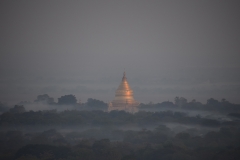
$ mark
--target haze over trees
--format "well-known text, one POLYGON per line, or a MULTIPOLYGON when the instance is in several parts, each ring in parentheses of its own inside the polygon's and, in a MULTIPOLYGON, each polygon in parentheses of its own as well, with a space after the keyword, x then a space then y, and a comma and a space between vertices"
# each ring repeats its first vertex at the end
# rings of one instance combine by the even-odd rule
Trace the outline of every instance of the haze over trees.
POLYGON ((123 111, 116 111, 106 112, 107 104, 100 100, 89 98, 86 103, 77 103, 76 97, 70 94, 59 97, 57 104, 48 94, 38 95, 36 100, 32 103, 28 102, 19 104, 5 110, 0 116, 0 159, 10 160, 15 159, 20 160, 24 159, 38 160, 47 159, 72 160, 85 159, 96 160, 117 159, 156 160, 154 159, 188 160, 236 159, 240 158, 240 105, 231 103, 224 99, 220 101, 212 98, 208 99, 205 105, 194 100, 188 102, 186 98, 182 97, 175 97, 174 102, 166 101, 159 103, 140 104, 139 111, 133 114, 123 111), (25 109, 24 105, 34 107, 39 104, 46 105, 50 110, 30 110, 25 109))
POLYGON ((152 112, 141 111, 134 114, 128 113, 124 111, 113 111, 109 112, 97 111, 75 111, 77 110, 59 112, 48 110, 50 111, 25 112, 21 113, 17 112, 9 112, 3 113, 0 117, 0 124, 1 128, 15 128, 15 130, 6 130, 0 131, 0 159, 43 159, 91 159, 95 160, 104 159, 135 159, 139 160, 152 159, 168 159, 177 160, 181 159, 198 160, 204 159, 208 160, 213 159, 229 159, 229 153, 232 159, 239 157, 240 137, 239 120, 225 120, 204 118, 197 116, 191 116, 183 112, 168 111, 152 112))
POLYGON ((3 112, 4 112, 8 110, 8 106, 5 104, 1 102, 0 103, 0 113, 3 112))

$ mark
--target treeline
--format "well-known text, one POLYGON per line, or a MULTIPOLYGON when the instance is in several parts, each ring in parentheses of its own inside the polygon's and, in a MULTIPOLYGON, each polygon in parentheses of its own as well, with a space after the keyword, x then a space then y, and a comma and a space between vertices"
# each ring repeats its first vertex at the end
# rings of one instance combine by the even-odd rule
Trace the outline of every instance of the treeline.
POLYGON ((239 112, 240 114, 240 104, 235 104, 231 103, 225 99, 224 98, 220 101, 217 100, 212 98, 208 99, 206 104, 201 104, 203 103, 196 101, 194 98, 192 101, 188 102, 188 101, 186 98, 182 97, 175 97, 174 102, 174 103, 169 101, 165 101, 161 103, 157 103, 155 104, 151 103, 145 104, 140 104, 139 109, 142 110, 149 110, 164 109, 168 108, 169 109, 177 109, 188 110, 207 111, 215 111, 225 113, 235 112, 239 112))
POLYGON ((33 101, 35 102, 23 101, 22 101, 15 105, 14 108, 9 106, 6 104, 0 102, 0 113, 6 112, 8 111, 13 112, 22 112, 21 106, 27 106, 33 110, 42 110, 41 107, 36 108, 36 106, 41 105, 39 106, 43 105, 47 106, 49 109, 46 110, 54 109, 53 108, 57 110, 65 110, 69 107, 71 108, 69 109, 86 110, 100 110, 107 111, 108 107, 108 104, 100 100, 95 99, 91 98, 88 98, 86 103, 77 102, 77 100, 75 96, 71 94, 62 96, 59 99, 58 97, 58 102, 55 102, 54 99, 47 94, 42 94, 44 95, 38 95, 36 100, 33 101))
POLYGON ((240 132, 239 128, 232 127, 230 128, 223 127, 218 131, 211 131, 204 135, 200 136, 185 132, 174 134, 172 132, 169 128, 163 125, 159 125, 155 130, 150 130, 132 131, 101 129, 89 130, 81 132, 72 132, 63 134, 53 129, 42 132, 37 132, 23 133, 20 131, 14 131, 0 132, 0 159, 9 160, 15 159, 18 160, 42 160, 46 159, 53 160, 76 160, 80 159, 89 160, 140 160, 154 160, 158 159, 171 160, 227 160, 234 160, 240 158, 240 132), (113 135, 112 137, 122 137, 122 140, 111 141, 107 138, 101 139, 97 139, 91 135, 94 135, 102 134, 105 130, 105 133, 113 135))
MULTIPOLYGON (((56 103, 53 98, 48 95, 49 94, 43 94, 45 95, 41 95, 37 96, 37 99, 33 102, 35 103, 39 103, 51 105, 71 105, 77 107, 79 107, 87 109, 89 108, 94 109, 107 110, 108 105, 105 103, 103 101, 91 98, 88 98, 86 103, 82 103, 80 100, 77 104, 77 100, 75 96, 75 95, 70 94, 68 95, 60 96, 62 97, 58 98, 58 102, 56 103)), ((24 101, 22 104, 24 105, 24 101)))
MULTIPOLYGON (((176 110, 174 109, 183 110, 188 110, 205 111, 209 111, 225 113, 236 113, 236 112, 240 113, 240 104, 234 104, 230 102, 223 98, 221 101, 211 98, 207 100, 206 104, 199 102, 194 99, 188 102, 187 98, 181 97, 175 97, 174 102, 166 101, 159 103, 141 103, 138 107, 139 110, 152 111, 158 111, 162 109, 166 110, 176 110)), ((41 108, 37 108, 35 107, 39 104, 47 105, 49 109, 64 110, 68 108, 65 106, 71 107, 71 109, 82 110, 100 110, 107 111, 108 107, 108 104, 100 100, 89 98, 88 97, 87 102, 83 103, 81 101, 77 102, 77 100, 75 96, 71 94, 62 96, 58 98, 58 102, 55 102, 54 99, 47 94, 42 94, 44 95, 38 95, 35 101, 33 102, 23 101, 17 104, 19 106, 27 106, 33 110, 41 110, 41 108)), ((0 113, 2 113, 10 110, 10 107, 5 104, 0 102, 0 113)))
POLYGON ((214 119, 202 117, 200 115, 192 116, 188 116, 187 113, 170 111, 152 112, 140 111, 134 114, 128 113, 124 111, 116 111, 106 112, 99 110, 89 111, 67 110, 60 112, 55 111, 57 110, 50 110, 48 111, 39 111, 33 112, 35 111, 23 112, 6 112, 0 115, 0 126, 11 126, 18 125, 16 126, 25 125, 66 125, 71 126, 71 125, 94 126, 109 126, 113 125, 122 126, 131 124, 137 126, 147 126, 156 125, 160 123, 178 123, 192 125, 197 125, 213 127, 228 126, 235 126, 239 124, 239 121, 233 121, 221 120, 221 121, 214 119))

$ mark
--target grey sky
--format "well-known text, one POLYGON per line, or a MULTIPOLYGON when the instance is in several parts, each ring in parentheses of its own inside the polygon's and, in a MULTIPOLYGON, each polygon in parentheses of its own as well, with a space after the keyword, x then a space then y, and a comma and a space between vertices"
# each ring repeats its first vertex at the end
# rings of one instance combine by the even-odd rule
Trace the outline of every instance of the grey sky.
POLYGON ((135 98, 141 102, 160 102, 166 100, 172 101, 175 96, 182 96, 190 100, 195 99, 203 102, 212 97, 217 99, 224 98, 235 103, 240 103, 240 65, 239 61, 240 55, 240 2, 236 0, 214 0, 208 1, 200 0, 144 0, 88 0, 84 1, 78 0, 74 1, 48 0, 34 1, 30 0, 14 1, 1 0, 0 5, 0 57, 0 100, 9 103, 24 100, 32 101, 40 94, 47 93, 56 99, 63 94, 75 94, 77 98, 85 102, 87 98, 96 98, 108 102, 114 98, 114 91, 119 84, 125 67, 130 85, 134 89, 135 98))

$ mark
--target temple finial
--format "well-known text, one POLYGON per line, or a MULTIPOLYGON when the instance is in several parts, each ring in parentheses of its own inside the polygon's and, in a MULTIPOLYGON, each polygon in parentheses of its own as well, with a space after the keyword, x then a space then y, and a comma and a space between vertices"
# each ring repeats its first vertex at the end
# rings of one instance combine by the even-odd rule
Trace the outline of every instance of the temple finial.
POLYGON ((122 81, 126 80, 126 74, 124 70, 122 81))

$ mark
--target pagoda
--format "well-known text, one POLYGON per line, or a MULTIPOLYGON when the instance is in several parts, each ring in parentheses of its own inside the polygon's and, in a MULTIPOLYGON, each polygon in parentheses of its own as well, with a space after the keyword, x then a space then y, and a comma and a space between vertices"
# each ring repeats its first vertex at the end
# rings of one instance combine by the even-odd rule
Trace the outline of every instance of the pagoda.
POLYGON ((125 72, 124 72, 122 80, 117 90, 116 89, 115 97, 113 101, 109 103, 108 111, 115 110, 124 110, 128 112, 132 112, 133 113, 138 111, 137 107, 139 104, 138 102, 134 100, 133 95, 133 91, 130 87, 127 80, 125 72))

